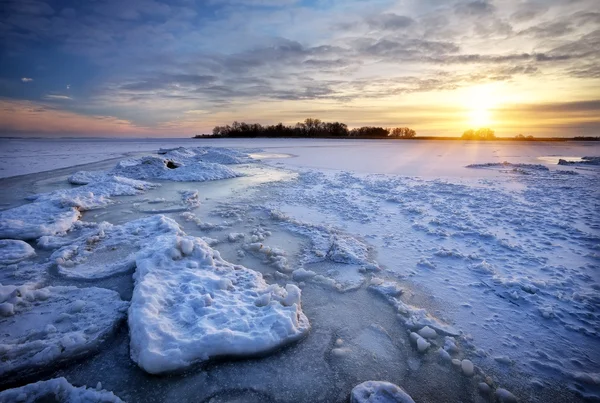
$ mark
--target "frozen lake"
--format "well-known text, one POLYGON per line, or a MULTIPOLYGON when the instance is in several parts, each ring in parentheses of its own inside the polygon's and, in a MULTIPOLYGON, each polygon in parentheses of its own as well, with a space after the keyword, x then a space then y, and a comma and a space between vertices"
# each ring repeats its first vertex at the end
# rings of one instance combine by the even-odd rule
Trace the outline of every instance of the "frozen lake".
POLYGON ((0 235, 7 240, 0 247, 0 306, 2 310, 2 389, 63 376, 73 385, 100 386, 126 401, 232 402, 237 401, 307 402, 348 401, 352 388, 364 381, 388 381, 402 387, 415 401, 480 402, 503 400, 562 402, 600 400, 600 207, 599 166, 580 158, 600 155, 600 147, 593 143, 545 143, 426 141, 299 140, 71 140, 1 139, 0 144, 0 235), (559 158, 575 163, 558 166, 559 158))

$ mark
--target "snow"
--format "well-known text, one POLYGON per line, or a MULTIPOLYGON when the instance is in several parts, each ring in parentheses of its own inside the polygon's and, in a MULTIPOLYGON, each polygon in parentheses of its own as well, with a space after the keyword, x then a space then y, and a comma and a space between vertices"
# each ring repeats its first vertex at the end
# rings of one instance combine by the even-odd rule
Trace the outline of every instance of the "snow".
POLYGON ((354 387, 351 394, 351 403, 414 403, 414 400, 398 386, 388 382, 380 381, 366 381, 354 387))
MULTIPOLYGON (((99 279, 134 270, 136 253, 145 246, 151 245, 156 237, 166 234, 182 234, 179 225, 174 221, 162 215, 157 215, 132 221, 122 225, 113 225, 109 223, 99 223, 93 230, 87 229, 82 236, 57 250, 50 256, 50 260, 56 264, 59 274, 67 278, 82 279, 99 279)), ((45 243, 60 244, 60 236, 53 239, 46 238, 45 243)))
POLYGON ((122 400, 109 391, 101 390, 101 388, 93 389, 84 386, 80 387, 76 387, 72 385, 64 378, 56 378, 45 381, 41 381, 16 388, 7 390, 0 392, 0 403, 18 402, 21 403, 33 403, 43 401, 53 401, 65 403, 122 403, 122 400))
POLYGON ((0 211, 0 238, 9 238, 21 240, 29 240, 38 238, 47 235, 52 235, 66 231, 79 219, 80 215, 79 210, 73 207, 66 207, 57 205, 51 202, 43 203, 32 203, 7 210, 0 211))
POLYGON ((119 162, 112 172, 118 175, 130 178, 146 180, 149 179, 158 179, 176 181, 206 181, 233 178, 239 176, 235 171, 223 165, 214 163, 208 163, 186 159, 182 159, 172 160, 155 156, 148 156, 137 159, 130 159, 119 162))
MULTIPOLYGON (((405 387, 417 401, 431 401, 430 389, 455 401, 477 401, 478 390, 491 398, 553 402, 599 398, 598 319, 596 315, 600 245, 598 170, 589 162, 597 151, 591 144, 466 143, 377 141, 265 140, 193 140, 185 150, 175 142, 103 142, 118 156, 135 144, 154 155, 131 154, 120 164, 114 161, 28 177, 2 180, 8 190, 1 195, 0 236, 10 242, 38 239, 30 244, 36 253, 2 267, 0 281, 18 287, 33 281, 46 285, 81 284, 116 288, 126 299, 132 290, 128 271, 136 275, 133 300, 144 303, 136 323, 145 339, 149 368, 185 369, 199 401, 228 394, 230 388, 256 391, 267 400, 287 402, 318 400, 342 401, 355 384, 369 379, 384 379, 405 387), (296 330, 270 339, 259 352, 251 336, 236 344, 245 351, 223 351, 225 337, 214 343, 207 337, 207 318, 195 312, 218 300, 216 294, 235 304, 217 306, 211 315, 230 327, 246 325, 240 318, 277 307, 268 317, 276 321, 304 310, 315 330, 289 350, 276 347, 306 335, 300 320, 296 330), (161 178, 174 174, 203 179, 230 169, 236 176, 227 181, 183 183, 161 178), (226 357, 268 353, 262 360, 225 361, 226 357), (251 285, 238 290, 231 267, 251 285), (197 370, 193 365, 217 357, 224 358, 197 370), (140 175, 160 182, 160 187, 134 178, 140 175), (302 309, 293 309, 302 289, 302 309), (16 208, 28 194, 30 203, 16 208), (229 263, 216 259, 217 249, 229 263), (560 159, 577 163, 558 166, 560 159), (229 149, 196 146, 219 145, 229 149)), ((142 371, 126 362, 113 373, 106 373, 102 383, 138 401, 188 400, 190 388, 157 377, 148 383, 135 375, 142 371), (133 386, 114 379, 136 379, 133 386)), ((99 362, 84 359, 81 366, 65 366, 66 376, 81 383, 96 384, 99 367, 130 352, 113 345, 100 353, 99 362)), ((60 140, 55 144, 22 142, 60 154, 97 143, 60 140)), ((1 320, 19 317, 19 305, 0 301, 1 320)), ((67 301, 73 311, 85 312, 85 298, 73 297, 67 301)))
POLYGON ((95 287, 87 288, 67 287, 63 286, 39 288, 31 285, 15 286, 0 286, 0 302, 3 306, 4 317, 0 319, 0 326, 3 330, 0 336, 0 347, 2 358, 0 365, 0 376, 4 378, 32 373, 48 367, 89 354, 100 347, 101 343, 109 336, 124 317, 128 304, 120 299, 116 292, 95 287))
POLYGON ((145 371, 156 374, 184 369, 194 364, 218 357, 233 356, 246 356, 266 353, 305 336, 310 327, 308 320, 301 310, 300 289, 289 283, 285 288, 275 285, 268 285, 259 273, 239 265, 234 265, 223 260, 218 253, 199 238, 185 236, 167 235, 159 237, 136 257, 135 287, 128 317, 131 343, 131 358, 145 371))
POLYGON ((109 197, 139 194, 148 189, 155 187, 155 185, 145 182, 114 176, 101 177, 99 182, 95 182, 79 187, 58 190, 47 193, 37 194, 30 197, 33 203, 27 204, 7 210, 0 211, 0 238, 10 238, 26 240, 34 239, 44 236, 63 233, 70 229, 80 217, 80 211, 89 210, 107 206, 113 202, 109 197))
POLYGON ((31 257, 36 254, 34 249, 30 245, 23 241, 19 240, 14 240, 6 239, 4 240, 0 240, 0 265, 7 265, 17 263, 23 260, 31 257))

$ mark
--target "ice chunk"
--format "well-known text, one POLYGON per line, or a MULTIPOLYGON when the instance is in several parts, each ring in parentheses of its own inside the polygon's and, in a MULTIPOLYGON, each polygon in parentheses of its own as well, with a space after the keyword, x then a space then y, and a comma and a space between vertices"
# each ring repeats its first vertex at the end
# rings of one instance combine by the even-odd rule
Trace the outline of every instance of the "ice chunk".
MULTIPOLYGON (((56 263, 59 274, 67 278, 88 279, 97 279, 111 276, 131 270, 135 267, 135 254, 144 246, 150 243, 158 236, 168 234, 183 234, 176 221, 161 215, 155 215, 115 226, 108 223, 100 223, 95 233, 87 232, 85 237, 80 237, 72 243, 57 250, 51 255, 50 260, 56 263)), ((183 250, 187 254, 194 245, 185 244, 183 250)))
POLYGON ((85 355, 96 349, 125 316, 125 312, 128 304, 120 299, 118 293, 110 290, 98 288, 52 287, 37 289, 33 286, 0 286, 0 303, 13 305, 14 314, 0 319, 0 352, 2 358, 0 362, 0 376, 5 377, 16 375, 21 376, 45 367, 85 355))
POLYGON ((34 239, 44 236, 63 233, 70 229, 79 218, 80 214, 79 210, 88 210, 106 206, 112 202, 110 196, 135 195, 149 188, 157 186, 149 183, 113 176, 107 176, 101 181, 74 188, 57 190, 52 192, 34 195, 30 198, 35 202, 0 212, 0 238, 7 238, 25 240, 34 239))
POLYGON ((316 275, 316 273, 312 271, 304 269, 305 268, 299 268, 301 269, 294 270, 292 273, 292 278, 296 281, 305 281, 310 279, 316 275))
POLYGON ((351 403, 414 403, 414 400, 400 387, 391 383, 382 381, 366 381, 354 387, 351 393, 351 403))
POLYGON ((75 207, 65 207, 46 202, 47 203, 31 203, 0 212, 0 238, 6 238, 22 240, 30 240, 38 238, 45 235, 52 235, 66 231, 80 218, 80 213, 75 207))
POLYGON ((498 388, 496 391, 496 395, 498 399, 501 403, 515 403, 518 401, 516 397, 510 392, 507 390, 502 388, 498 388))
POLYGON ((260 273, 225 261, 200 238, 166 235, 159 238, 137 255, 136 261, 135 286, 128 319, 131 339, 131 358, 145 371, 155 374, 182 369, 212 358, 226 356, 248 356, 267 352, 307 335, 310 325, 300 306, 300 291, 296 286, 288 285, 284 288, 277 285, 267 285, 260 273), (192 254, 185 255, 181 249, 186 242, 193 242, 192 254))
POLYGON ((124 160, 118 163, 112 172, 117 175, 140 180, 153 179, 159 179, 175 181, 204 181, 217 180, 237 177, 241 175, 231 169, 221 164, 197 161, 186 158, 175 158, 171 159, 154 156, 148 156, 140 158, 124 160))
POLYGON ((463 374, 470 377, 471 376, 473 376, 474 372, 474 368, 473 364, 470 360, 466 359, 463 359, 461 362, 461 366, 463 374))
POLYGON ((92 182, 86 185, 73 188, 56 190, 52 192, 40 194, 30 197, 38 203, 48 202, 65 207, 75 207, 81 210, 90 210, 102 207, 112 203, 110 197, 117 196, 130 196, 139 194, 146 190, 156 187, 157 185, 146 182, 111 175, 107 175, 100 181, 96 182, 92 182))
POLYGON ((424 327, 418 331, 418 334, 424 338, 429 339, 435 338, 437 337, 437 333, 435 330, 428 326, 426 326, 424 327))
POLYGON ((514 169, 518 169, 536 171, 549 171, 549 168, 541 164, 512 163, 505 161, 501 163, 492 163, 472 164, 465 166, 468 168, 473 168, 496 169, 508 169, 506 168, 514 169))
POLYGON ((13 264, 28 258, 35 255, 35 251, 30 245, 23 241, 19 240, 3 239, 5 240, 0 240, 0 265, 6 265, 13 264))
POLYGON ((81 403, 123 403, 123 401, 111 392, 99 389, 92 389, 84 386, 80 387, 76 387, 72 385, 64 378, 57 378, 49 380, 33 383, 17 388, 5 390, 0 393, 0 403, 16 402, 29 403, 42 402, 81 403))

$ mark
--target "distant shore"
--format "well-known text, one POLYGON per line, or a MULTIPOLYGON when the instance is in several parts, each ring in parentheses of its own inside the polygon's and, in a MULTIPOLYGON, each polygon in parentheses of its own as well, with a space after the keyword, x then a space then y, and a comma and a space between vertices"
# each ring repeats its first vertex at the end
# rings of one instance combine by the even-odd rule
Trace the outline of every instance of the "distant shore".
POLYGON ((493 139, 464 139, 460 137, 446 136, 419 136, 408 138, 385 136, 387 137, 357 136, 330 136, 308 137, 297 136, 281 137, 257 136, 218 136, 207 134, 205 135, 198 135, 191 137, 194 139, 283 139, 319 139, 342 140, 399 140, 404 141, 427 140, 455 141, 468 142, 489 142, 500 141, 523 142, 568 142, 575 141, 579 142, 586 141, 600 141, 600 137, 540 137, 525 139, 519 139, 512 137, 497 137, 493 139))

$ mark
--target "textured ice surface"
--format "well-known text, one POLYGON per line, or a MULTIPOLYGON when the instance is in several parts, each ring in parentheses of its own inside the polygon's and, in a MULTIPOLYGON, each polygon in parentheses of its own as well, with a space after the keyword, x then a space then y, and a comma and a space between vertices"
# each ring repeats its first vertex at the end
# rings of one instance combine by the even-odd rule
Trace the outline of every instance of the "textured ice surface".
MULTIPOLYGON (((107 277, 131 270, 135 267, 135 255, 143 246, 151 245, 154 239, 160 235, 169 234, 180 234, 181 230, 176 222, 162 215, 157 215, 132 221, 122 225, 114 225, 107 223, 100 223, 94 231, 87 230, 83 236, 56 251, 51 255, 50 260, 57 265, 59 274, 67 278, 90 279, 95 279, 107 277)), ((54 237, 54 239, 46 238, 46 242, 60 243, 58 237, 54 237)))
POLYGON ((50 402, 73 403, 123 403, 120 399, 111 392, 105 390, 88 388, 84 386, 80 387, 76 387, 72 385, 64 378, 57 378, 45 381, 41 381, 23 386, 18 388, 10 389, 0 392, 0 403, 11 403, 15 402, 24 403, 50 402))
POLYGON ((4 265, 13 264, 28 258, 35 255, 35 250, 27 243, 23 241, 19 240, 13 240, 8 239, 4 240, 0 240, 0 265, 4 265))
POLYGON ((184 369, 196 363, 223 356, 248 356, 267 352, 304 336, 309 331, 309 322, 301 310, 300 291, 295 285, 288 285, 284 288, 277 285, 267 285, 260 273, 224 261, 217 252, 198 237, 160 236, 151 246, 141 252, 136 259, 135 287, 129 313, 129 321, 131 345, 131 357, 143 370, 154 374, 184 369))
MULTIPOLYGON (((564 402, 600 397, 598 357, 597 270, 600 254, 597 173, 593 165, 556 166, 561 155, 576 157, 596 152, 589 145, 561 144, 528 146, 504 143, 466 144, 458 142, 453 150, 443 142, 367 142, 303 141, 311 147, 284 148, 299 141, 267 141, 271 151, 298 155, 271 163, 299 171, 292 180, 261 185, 258 192, 230 192, 229 184, 250 183, 251 177, 229 181, 225 187, 217 182, 193 184, 203 205, 184 215, 187 232, 220 240, 214 245, 230 260, 264 272, 266 281, 277 283, 296 282, 303 290, 303 308, 316 329, 303 342, 259 360, 216 362, 199 370, 189 370, 186 377, 146 378, 129 361, 125 341, 103 353, 100 362, 89 360, 67 370, 81 383, 95 384, 99 368, 119 362, 115 374, 103 373, 114 381, 110 389, 147 401, 184 400, 242 396, 245 389, 276 402, 314 401, 322 394, 329 401, 344 401, 354 385, 369 379, 384 379, 403 386, 417 401, 433 401, 442 394, 452 401, 478 401, 478 387, 486 399, 510 398, 504 390, 524 401, 564 402), (271 210, 284 212, 287 217, 272 225, 273 235, 264 240, 252 240, 259 215, 271 210), (267 254, 251 245, 257 243, 285 250, 289 265, 280 273, 265 263, 267 254), (377 279, 370 280, 372 289, 385 295, 393 309, 362 286, 378 267, 377 279), (340 285, 342 280, 356 283, 346 294, 332 293, 324 284, 340 285), (285 228, 295 235, 296 248, 277 243, 285 228), (229 233, 244 233, 243 241, 225 242, 229 233), (465 169, 468 164, 487 164, 487 169, 465 169), (260 206, 259 212, 235 206, 260 206), (205 191, 227 188, 216 196, 205 191), (548 170, 534 168, 542 163, 548 170)), ((35 247, 39 255, 7 267, 12 274, 49 255, 38 247, 53 249, 73 244, 84 245, 93 230, 77 222, 62 236, 43 236, 35 247)), ((180 191, 191 186, 164 182, 161 190, 148 195, 149 212, 170 207, 169 203, 186 204, 180 191)), ((139 216, 141 209, 126 206, 133 196, 97 212, 84 215, 84 219, 128 220, 128 210, 139 216)), ((119 251, 86 255, 87 262, 119 260, 119 251)), ((164 149, 159 156, 173 163, 199 153, 179 150, 168 158, 164 149)), ((126 275, 98 281, 111 287, 128 288, 126 275)), ((105 179, 89 174, 88 185, 105 179)), ((57 279, 52 268, 49 283, 68 280, 57 279)), ((81 197, 80 204, 102 201, 81 197)), ((257 163, 253 172, 260 176, 262 167, 257 163)), ((251 146, 265 142, 257 138, 251 146)), ((1 312, 11 312, 6 304, 1 312)), ((227 162, 205 159, 201 162, 227 162)))
POLYGON ((63 206, 57 205, 51 202, 46 202, 42 203, 32 203, 7 210, 0 211, 0 238, 8 238, 24 240, 29 240, 38 238, 45 235, 52 235, 66 231, 80 218, 80 213, 75 207, 63 206))
POLYGON ((97 349, 105 338, 110 334, 124 317, 128 303, 121 300, 118 294, 114 291, 98 288, 55 287, 37 288, 27 285, 21 286, 0 286, 0 304, 1 310, 0 329, 0 376, 4 377, 28 374, 87 354, 97 349))
POLYGON ((388 382, 378 381, 366 381, 353 388, 350 399, 351 403, 414 403, 414 400, 398 386, 388 382))
POLYGON ((250 160, 246 154, 233 150, 219 150, 208 148, 179 148, 168 150, 161 150, 158 155, 152 155, 136 158, 129 158, 121 161, 110 171, 81 171, 74 174, 69 178, 70 183, 81 184, 103 182, 108 177, 124 177, 139 180, 150 180, 157 179, 184 182, 189 181, 199 182, 239 177, 241 175, 223 164, 239 164, 250 160))
POLYGON ((113 176, 105 176, 99 181, 82 186, 39 194, 29 197, 35 202, 0 212, 0 237, 26 240, 67 232, 80 217, 80 211, 93 209, 106 206, 113 201, 109 198, 113 196, 135 195, 155 186, 150 183, 113 176))

